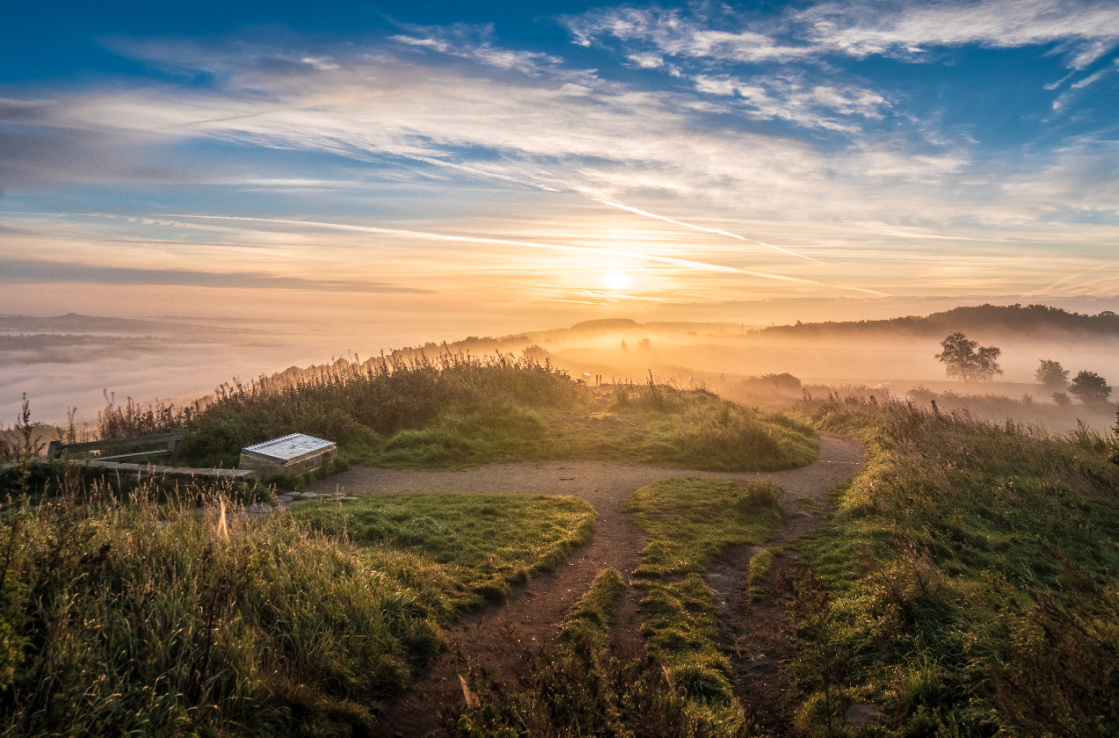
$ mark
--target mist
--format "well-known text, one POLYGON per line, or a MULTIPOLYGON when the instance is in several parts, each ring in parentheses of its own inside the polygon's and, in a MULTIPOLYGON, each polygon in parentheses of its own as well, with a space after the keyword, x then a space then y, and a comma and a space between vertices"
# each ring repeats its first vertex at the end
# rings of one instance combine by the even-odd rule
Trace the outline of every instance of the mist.
POLYGON ((1083 327, 1037 323, 1037 317, 1087 316, 1059 311, 1029 313, 1029 308, 988 306, 934 314, 928 318, 764 326, 725 322, 640 322, 628 318, 591 320, 568 326, 499 335, 440 336, 440 328, 413 324, 369 334, 359 325, 259 319, 126 319, 70 315, 47 318, 0 317, 0 419, 14 421, 24 394, 31 400, 35 420, 62 425, 73 407, 76 425, 91 424, 108 400, 183 405, 204 397, 220 385, 327 363, 335 360, 360 361, 383 355, 400 357, 445 353, 529 355, 552 364, 589 383, 662 382, 684 387, 703 387, 745 403, 781 406, 804 395, 834 390, 923 403, 935 398, 946 411, 961 407, 1001 420, 1010 417, 1067 429, 1081 420, 1101 430, 1114 420, 1114 405, 1057 407, 1050 393, 1033 377, 1041 359, 1057 361, 1074 376, 1081 371, 1095 372, 1111 382, 1119 380, 1119 334, 1083 327), (999 347, 1002 373, 992 381, 952 382, 935 356, 954 325, 982 345, 999 347))

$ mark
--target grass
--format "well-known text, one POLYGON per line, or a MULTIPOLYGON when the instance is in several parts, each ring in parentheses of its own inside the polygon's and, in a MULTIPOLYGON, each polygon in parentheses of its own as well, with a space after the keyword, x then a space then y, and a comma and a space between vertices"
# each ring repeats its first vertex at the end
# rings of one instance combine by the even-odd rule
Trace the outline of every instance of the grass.
POLYGON ((593 530, 595 511, 587 502, 572 497, 493 494, 411 494, 363 497, 353 501, 300 504, 293 509, 293 517, 330 537, 344 533, 357 545, 378 550, 404 549, 436 564, 453 585, 444 595, 455 613, 507 595, 510 583, 520 582, 535 573, 553 568, 565 559, 572 548, 587 542, 593 530))
MULTIPOLYGON (((142 488, 121 504, 107 487, 73 488, 35 507, 10 507, 0 528, 0 731, 7 735, 71 734, 348 735, 370 730, 378 704, 410 683, 414 671, 442 647, 441 625, 502 582, 549 565, 587 535, 594 512, 581 503, 551 498, 477 497, 478 510, 490 504, 497 527, 464 528, 452 537, 431 522, 407 528, 399 519, 379 523, 375 509, 365 506, 352 538, 334 510, 319 509, 324 522, 314 525, 281 510, 256 519, 220 516, 224 497, 213 491, 201 515, 188 503, 157 502, 154 491, 142 488), (519 530, 519 544, 511 549, 492 537, 495 530, 519 530), (397 536, 392 544, 376 537, 378 528, 397 536)), ((410 500, 396 497, 390 503, 401 517, 428 510, 438 499, 419 495, 410 500)))
POLYGON ((526 651, 520 691, 512 692, 475 671, 470 674, 470 685, 480 704, 462 708, 447 722, 440 734, 460 738, 504 737, 515 738, 558 738, 575 735, 590 735, 611 738, 638 736, 645 738, 712 738, 722 734, 690 713, 688 699, 683 690, 670 685, 660 664, 655 659, 612 649, 610 637, 618 599, 626 586, 616 569, 601 570, 591 586, 565 618, 560 645, 526 651))
POLYGON ((809 567, 795 583, 792 609, 798 637, 797 675, 806 700, 800 715, 802 731, 810 735, 858 734, 861 729, 843 724, 843 712, 851 702, 873 702, 885 713, 873 729, 875 735, 1119 735, 1119 531, 1119 466, 1109 462, 1114 442, 1085 430, 1058 437, 1013 422, 991 423, 960 413, 933 415, 902 406, 878 407, 834 398, 802 407, 824 429, 859 433, 871 452, 866 469, 836 492, 836 513, 803 548, 802 558, 809 567))
POLYGON ((760 544, 772 536, 783 514, 779 502, 781 490, 768 481, 743 484, 727 481, 690 478, 668 480, 643 487, 631 496, 628 507, 637 526, 651 538, 635 575, 635 585, 644 591, 642 606, 648 616, 642 627, 650 655, 664 665, 669 681, 687 695, 687 711, 717 735, 732 735, 746 728, 742 711, 733 696, 730 664, 717 646, 717 615, 713 594, 702 577, 713 560, 727 545, 760 544))
POLYGON ((750 560, 747 575, 747 587, 751 600, 756 600, 762 597, 771 572, 773 564, 781 548, 765 547, 752 556, 750 560))
POLYGON ((815 458, 818 443, 812 428, 782 415, 741 407, 702 390, 680 390, 657 384, 588 387, 546 364, 499 355, 485 358, 446 354, 436 359, 421 357, 408 361, 380 359, 362 364, 340 362, 292 377, 265 378, 246 385, 223 385, 209 402, 178 410, 162 407, 143 409, 131 403, 107 408, 101 415, 101 435, 108 437, 155 432, 176 424, 186 428, 179 455, 185 463, 198 466, 233 466, 243 446, 295 431, 336 441, 343 460, 393 467, 456 466, 527 459, 592 458, 720 470, 775 470, 805 465, 815 458))

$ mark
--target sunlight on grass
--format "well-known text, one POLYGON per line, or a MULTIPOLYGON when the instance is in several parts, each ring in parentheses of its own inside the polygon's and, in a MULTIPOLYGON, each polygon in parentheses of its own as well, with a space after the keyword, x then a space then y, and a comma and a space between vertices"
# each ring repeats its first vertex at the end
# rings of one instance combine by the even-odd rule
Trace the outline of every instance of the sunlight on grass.
POLYGON ((649 653, 663 663, 672 682, 688 696, 691 711, 726 735, 743 728, 745 717, 733 696, 730 665, 717 646, 717 615, 712 592, 702 577, 718 552, 731 545, 760 544, 773 535, 783 514, 779 502, 781 490, 770 482, 737 483, 728 481, 690 478, 667 480, 638 489, 627 504, 635 523, 650 539, 635 575, 635 585, 645 591, 642 607, 648 615, 641 631, 647 640, 649 653))
POLYGON ((182 502, 156 502, 168 495, 140 487, 122 504, 104 486, 81 487, 36 507, 7 507, 0 530, 0 686, 0 727, 6 734, 155 735, 183 734, 350 735, 372 729, 378 704, 410 684, 414 673, 442 647, 441 628, 464 609, 506 591, 509 583, 556 564, 590 534, 595 512, 588 504, 571 499, 501 495, 387 497, 347 508, 309 505, 296 516, 282 510, 254 519, 234 514, 226 521, 217 511, 226 498, 211 490, 199 511, 194 492, 182 502))
POLYGON ((875 408, 862 403, 830 400, 804 406, 823 428, 852 430, 867 439, 870 455, 866 469, 839 489, 835 516, 804 547, 804 560, 812 566, 796 584, 793 609, 798 641, 796 672, 807 699, 800 716, 802 731, 822 735, 840 729, 849 702, 873 702, 885 711, 877 730, 883 735, 968 734, 1035 734, 1106 735, 1119 733, 1119 714, 1114 701, 1119 679, 1119 467, 1109 462, 1112 441, 1085 430, 1057 437, 1010 421, 992 424, 961 413, 935 415, 901 407, 875 408))
POLYGON ((454 584, 446 594, 457 610, 508 594, 509 584, 524 581, 528 576, 551 568, 565 559, 573 547, 586 543, 593 530, 596 514, 591 504, 573 497, 502 494, 409 494, 385 496, 368 496, 345 502, 321 502, 299 505, 292 511, 295 518, 330 536, 344 533, 356 544, 377 553, 382 550, 404 550, 433 562, 454 584))
POLYGON ((244 385, 222 386, 208 405, 145 412, 133 405, 107 408, 101 420, 106 432, 126 435, 183 425, 186 434, 179 453, 183 463, 198 466, 235 466, 242 447, 297 431, 333 441, 339 444, 341 463, 356 462, 395 467, 452 467, 500 461, 571 458, 599 459, 713 470, 778 470, 810 464, 818 451, 818 439, 810 426, 783 415, 739 406, 702 389, 683 390, 653 382, 591 387, 548 365, 501 355, 483 358, 445 354, 435 359, 377 360, 360 365, 341 362, 295 377, 273 377, 244 385))

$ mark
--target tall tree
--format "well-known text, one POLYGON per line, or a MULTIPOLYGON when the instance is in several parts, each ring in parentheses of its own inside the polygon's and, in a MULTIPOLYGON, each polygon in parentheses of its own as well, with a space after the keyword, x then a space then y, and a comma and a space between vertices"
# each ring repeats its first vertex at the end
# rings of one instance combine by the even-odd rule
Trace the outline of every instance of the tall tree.
POLYGON ((1108 401, 1112 388, 1106 384, 1106 379, 1094 372, 1080 371, 1072 382, 1068 392, 1074 395, 1085 405, 1102 404, 1108 401))
POLYGON ((1064 369, 1059 362, 1055 361, 1042 359, 1038 368, 1035 373, 1036 380, 1048 390, 1055 392, 1065 391, 1069 383, 1068 377, 1070 371, 1064 369))
POLYGON ((941 342, 943 351, 934 357, 946 365, 946 372, 949 377, 957 377, 965 381, 982 380, 990 380, 997 374, 1003 373, 996 360, 1002 354, 998 347, 980 347, 976 341, 968 340, 963 332, 954 332, 941 342))

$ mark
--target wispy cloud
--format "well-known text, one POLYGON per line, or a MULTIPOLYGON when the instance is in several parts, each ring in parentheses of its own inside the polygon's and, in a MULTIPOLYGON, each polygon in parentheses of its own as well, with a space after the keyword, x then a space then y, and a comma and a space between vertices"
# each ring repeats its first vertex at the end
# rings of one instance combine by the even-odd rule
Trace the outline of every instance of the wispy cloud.
POLYGON ((748 80, 725 75, 697 75, 694 79, 696 89, 703 93, 735 98, 751 117, 762 119, 783 119, 808 128, 823 128, 837 131, 858 132, 860 127, 852 123, 842 121, 835 116, 856 116, 872 119, 881 119, 883 115, 881 111, 890 106, 882 95, 870 90, 850 85, 836 86, 814 85, 797 77, 787 76, 759 76, 748 80))
POLYGON ((598 10, 564 20, 577 44, 588 45, 605 38, 648 45, 667 57, 741 63, 788 62, 816 59, 829 53, 860 57, 880 55, 915 58, 931 48, 972 44, 1000 48, 1061 43, 1070 68, 1083 69, 1119 44, 1119 8, 1114 3, 1067 0, 991 0, 921 3, 880 0, 873 2, 823 2, 773 18, 731 13, 719 16, 719 27, 713 27, 711 18, 696 16, 684 11, 653 8, 618 8, 598 10))
MULTIPOLYGON (((945 258, 943 243, 960 271, 929 269, 920 290, 954 289, 965 270, 971 285, 1021 277, 1007 265, 1023 242, 1042 249, 1105 242, 1115 233, 1117 152, 1104 135, 1007 151, 984 150, 975 132, 944 124, 936 111, 915 113, 910 99, 850 70, 871 55, 923 60, 930 48, 1039 46, 1036 56, 1059 54, 1072 67, 1110 47, 1112 7, 1025 1, 1017 17, 1005 2, 898 4, 831 3, 768 17, 635 8, 605 10, 566 20, 577 43, 617 46, 616 66, 594 70, 547 53, 503 47, 490 27, 398 27, 393 37, 365 44, 150 40, 114 46, 164 72, 156 79, 48 88, 0 100, 0 186, 25 192, 82 192, 92 212, 128 201, 126 210, 171 211, 197 206, 201 214, 262 215, 240 233, 231 218, 204 222, 230 229, 191 258, 237 247, 330 261, 314 275, 265 268, 251 259, 206 268, 248 280, 310 280, 346 264, 342 247, 396 260, 392 278, 368 280, 388 290, 422 282, 400 263, 431 265, 430 249, 459 250, 439 265, 449 274, 496 272, 525 284, 549 269, 583 270, 592 257, 607 257, 656 273, 675 290, 687 273, 706 295, 743 288, 895 292, 916 263, 945 258), (595 205, 595 201, 642 204, 626 211, 681 228, 651 225, 595 205), (827 261, 827 270, 808 260, 800 251, 827 261), (514 255, 498 266, 491 252, 514 255), (754 238, 765 250, 740 247, 754 238), (610 231, 627 233, 607 246, 610 231)), ((130 227, 155 231, 147 250, 182 257, 148 269, 190 280, 181 233, 204 223, 184 217, 130 227)), ((1057 85, 1085 97, 1112 83, 1092 64, 1057 85)), ((374 275, 381 264, 363 255, 363 274, 374 275)), ((47 241, 31 234, 20 248, 37 248, 47 241)), ((83 244, 80 227, 64 235, 83 244)))
POLYGON ((215 288, 307 290, 337 292, 424 294, 431 291, 410 286, 394 285, 373 281, 327 279, 320 280, 280 276, 249 271, 227 272, 207 272, 194 270, 146 269, 102 266, 69 262, 64 263, 21 259, 3 260, 3 269, 0 273, 0 284, 10 285, 80 283, 132 286, 183 286, 215 288))
POLYGON ((445 55, 468 60, 499 69, 515 71, 532 77, 556 68, 564 62, 561 58, 540 52, 504 48, 496 44, 493 24, 442 26, 422 26, 402 24, 401 28, 406 32, 391 37, 402 45, 433 50, 445 55))
POLYGON ((806 283, 811 281, 776 274, 738 269, 733 267, 678 258, 615 250, 464 235, 447 234, 344 224, 269 218, 252 218, 229 216, 198 216, 180 215, 175 217, 238 221, 262 222, 323 228, 346 231, 397 236, 427 240, 512 246, 522 248, 580 253, 588 255, 620 257, 629 260, 653 262, 698 271, 737 274, 771 280, 806 283))
POLYGON ((996 48, 1006 48, 1063 43, 1070 68, 1082 69, 1119 44, 1119 6, 1109 2, 1083 2, 1075 0, 991 0, 924 3, 888 2, 833 2, 812 6, 794 16, 794 21, 807 31, 807 39, 822 50, 831 50, 855 56, 887 55, 911 58, 932 47, 947 47, 971 44, 996 48))
POLYGON ((617 203, 606 201, 601 201, 606 205, 617 208, 643 216, 667 222, 697 231, 705 232, 729 237, 734 239, 753 242, 773 250, 810 261, 818 262, 818 260, 760 241, 722 230, 700 226, 674 219, 617 203))
POLYGON ((804 43, 782 43, 767 27, 757 31, 751 29, 729 30, 714 28, 678 10, 664 10, 657 8, 611 8, 591 11, 583 15, 565 18, 564 22, 578 45, 589 46, 602 37, 612 37, 625 42, 646 42, 663 55, 682 58, 707 58, 750 63, 791 60, 810 57, 817 51, 804 43))
MULTIPOLYGON (((368 172, 391 171, 408 162, 445 169, 454 177, 506 182, 538 190, 585 193, 597 199, 624 199, 628 193, 652 191, 715 200, 749 198, 753 212, 777 215, 813 202, 816 211, 848 212, 871 204, 850 202, 832 183, 836 175, 934 179, 957 168, 960 152, 922 151, 920 158, 908 157, 898 142, 829 152, 793 138, 752 132, 731 123, 702 120, 711 114, 688 91, 642 90, 602 79, 588 71, 564 70, 515 83, 494 80, 477 69, 433 66, 382 56, 334 54, 330 70, 308 64, 284 65, 272 76, 261 70, 272 57, 252 49, 238 67, 230 53, 223 62, 201 48, 193 53, 207 65, 224 69, 221 83, 206 91, 147 87, 60 96, 35 108, 35 121, 41 132, 26 146, 4 147, 0 169, 13 179, 33 180, 37 165, 51 181, 78 177, 89 162, 87 179, 135 181, 143 171, 149 177, 182 182, 183 174, 170 164, 186 168, 188 177, 210 181, 221 173, 209 162, 167 156, 157 148, 204 141, 284 151, 312 151, 363 164, 368 172), (883 157, 897 154, 900 165, 889 174, 879 165, 883 157), (71 151, 63 155, 55 144, 62 140, 71 151), (66 162, 80 162, 68 172, 66 162)), ((854 87, 816 86, 798 91, 801 108, 818 107, 872 118, 885 104, 871 92, 854 87)))

